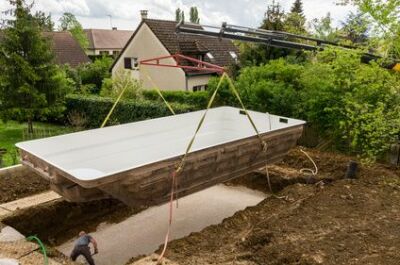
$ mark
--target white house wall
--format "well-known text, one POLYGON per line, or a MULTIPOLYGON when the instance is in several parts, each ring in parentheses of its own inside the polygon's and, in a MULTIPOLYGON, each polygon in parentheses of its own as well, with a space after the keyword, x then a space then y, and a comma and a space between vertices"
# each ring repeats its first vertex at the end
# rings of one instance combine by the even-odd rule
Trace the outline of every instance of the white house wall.
MULTIPOLYGON (((128 45, 123 53, 112 69, 112 75, 114 76, 119 72, 124 70, 124 57, 137 57, 139 61, 164 56, 169 56, 170 54, 147 25, 144 22, 133 39, 128 45)), ((129 70, 134 78, 141 79, 144 89, 150 89, 154 87, 145 75, 146 73, 143 68, 145 68, 157 86, 163 90, 186 90, 186 79, 183 70, 178 68, 172 68, 141 65, 139 70, 129 70)), ((161 62, 168 64, 173 64, 176 62, 171 58, 164 60, 161 62)))
POLYGON ((202 86, 207 85, 209 80, 211 77, 211 75, 201 75, 197 76, 192 76, 188 77, 188 90, 191 91, 192 91, 194 86, 202 86))

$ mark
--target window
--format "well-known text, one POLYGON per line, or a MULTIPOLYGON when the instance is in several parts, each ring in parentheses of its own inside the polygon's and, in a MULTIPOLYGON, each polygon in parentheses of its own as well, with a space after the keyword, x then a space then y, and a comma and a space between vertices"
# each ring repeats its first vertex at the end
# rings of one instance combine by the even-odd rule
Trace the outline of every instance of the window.
POLYGON ((114 57, 117 57, 119 55, 120 51, 115 50, 112 52, 114 57))
POLYGON ((208 85, 200 85, 198 86, 193 86, 193 89, 192 87, 193 92, 204 91, 206 91, 208 87, 208 85))
POLYGON ((138 58, 134 57, 125 57, 124 60, 124 68, 127 69, 138 69, 139 64, 138 62, 138 58))
POLYGON ((100 51, 99 54, 103 56, 105 56, 109 55, 109 51, 100 51))
POLYGON ((233 58, 236 63, 238 61, 238 57, 236 53, 237 52, 231 51, 229 51, 230 56, 233 58))

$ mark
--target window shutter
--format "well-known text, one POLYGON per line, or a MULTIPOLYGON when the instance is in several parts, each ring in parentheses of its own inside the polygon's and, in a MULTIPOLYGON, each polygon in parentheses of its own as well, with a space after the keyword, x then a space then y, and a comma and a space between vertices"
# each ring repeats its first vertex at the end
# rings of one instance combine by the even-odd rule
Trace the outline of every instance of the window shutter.
POLYGON ((131 58, 124 58, 124 68, 127 69, 132 69, 132 67, 131 58))

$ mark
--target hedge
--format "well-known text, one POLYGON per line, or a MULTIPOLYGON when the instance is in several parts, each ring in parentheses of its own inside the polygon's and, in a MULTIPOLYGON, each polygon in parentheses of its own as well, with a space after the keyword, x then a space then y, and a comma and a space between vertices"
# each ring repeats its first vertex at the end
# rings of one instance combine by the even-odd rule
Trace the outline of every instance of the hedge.
MULTIPOLYGON (((102 97, 93 95, 83 95, 71 94, 66 97, 66 115, 73 113, 79 113, 85 120, 85 126, 91 128, 96 128, 100 126, 110 110, 116 99, 102 97)), ((110 125, 120 124, 172 115, 169 110, 163 102, 144 100, 122 100, 117 106, 108 123, 110 125)), ((197 108, 186 104, 182 104, 170 103, 176 113, 183 113, 197 110, 197 108)))
MULTIPOLYGON (((206 107, 210 97, 209 92, 205 91, 194 92, 184 91, 162 91, 164 98, 169 102, 183 104, 187 104, 195 106, 200 109, 202 109, 206 107)), ((163 101, 155 90, 143 90, 142 93, 144 98, 150 100, 163 101)))

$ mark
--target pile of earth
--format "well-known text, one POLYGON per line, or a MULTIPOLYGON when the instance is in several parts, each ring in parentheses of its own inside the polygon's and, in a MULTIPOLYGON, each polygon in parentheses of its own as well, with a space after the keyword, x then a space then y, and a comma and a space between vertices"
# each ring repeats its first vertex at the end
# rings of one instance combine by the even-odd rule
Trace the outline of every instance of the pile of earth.
MULTIPOLYGON (((288 186, 254 207, 248 208, 225 220, 220 224, 209 227, 198 233, 194 233, 183 239, 172 241, 168 246, 166 257, 177 264, 232 264, 251 265, 255 264, 272 265, 290 264, 295 265, 334 264, 372 264, 399 265, 400 253, 397 249, 400 245, 400 170, 382 165, 360 166, 356 179, 343 179, 348 164, 351 158, 345 156, 309 150, 319 169, 318 177, 322 181, 313 181, 314 184, 296 184, 288 186)), ((313 168, 311 163, 298 149, 291 152, 279 166, 288 168, 290 172, 304 167, 313 168)), ((262 185, 263 190, 266 186, 265 178, 253 177, 247 185, 262 185)), ((243 178, 240 182, 246 182, 243 178)))
POLYGON ((46 180, 34 173, 27 170, 20 170, 25 174, 11 174, 0 177, 0 204, 12 201, 35 194, 40 193, 44 191, 49 190, 49 184, 46 180))

